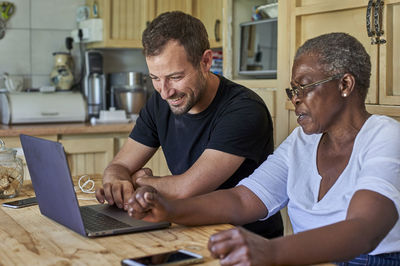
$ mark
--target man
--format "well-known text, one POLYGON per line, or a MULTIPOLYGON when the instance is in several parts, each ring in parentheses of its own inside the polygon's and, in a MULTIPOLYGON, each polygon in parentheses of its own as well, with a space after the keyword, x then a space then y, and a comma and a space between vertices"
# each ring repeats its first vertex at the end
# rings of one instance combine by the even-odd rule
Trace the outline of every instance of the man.
MULTIPOLYGON (((212 52, 209 48, 208 36, 204 25, 197 19, 181 12, 168 12, 160 15, 143 31, 142 41, 150 78, 156 91, 141 111, 130 137, 110 164, 105 170, 103 178, 103 188, 96 190, 96 197, 100 203, 107 201, 127 210, 128 201, 136 187, 147 185, 154 187, 167 198, 175 199, 188 197, 235 186, 239 181, 253 172, 273 151, 272 121, 268 110, 261 98, 248 89, 210 72, 212 61, 212 52), (151 169, 142 168, 154 154, 161 145, 172 176, 153 177, 151 169)), ((244 226, 252 231, 269 238, 282 235, 283 231, 282 219, 279 213, 266 221, 244 226)))

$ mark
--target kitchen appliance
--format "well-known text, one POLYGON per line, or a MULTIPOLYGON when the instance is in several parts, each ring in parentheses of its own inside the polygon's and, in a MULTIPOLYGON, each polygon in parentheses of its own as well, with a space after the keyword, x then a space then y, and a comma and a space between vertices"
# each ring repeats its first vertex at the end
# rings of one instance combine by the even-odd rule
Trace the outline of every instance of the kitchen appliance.
POLYGON ((147 91, 144 78, 143 73, 139 72, 118 72, 116 73, 111 73, 109 78, 110 82, 110 94, 111 102, 110 100, 111 107, 115 107, 118 109, 122 109, 126 111, 127 115, 134 120, 146 102, 147 98, 147 91))
POLYGON ((241 34, 239 74, 241 75, 252 76, 256 78, 276 78, 277 70, 277 18, 271 18, 273 19, 268 19, 248 22, 240 24, 241 34))
POLYGON ((61 122, 83 122, 87 119, 86 103, 81 93, 69 91, 63 92, 54 92, 50 93, 32 92, 12 92, 0 93, 0 118, 2 124, 42 123, 61 122))
POLYGON ((74 82, 73 69, 73 61, 72 57, 69 53, 65 52, 53 52, 54 60, 54 67, 50 74, 50 80, 52 85, 58 90, 70 90, 74 82))
POLYGON ((93 50, 89 50, 85 52, 85 67, 84 90, 84 94, 86 98, 88 107, 88 113, 89 117, 99 117, 100 110, 106 110, 106 85, 105 76, 103 72, 103 57, 101 52, 93 50))

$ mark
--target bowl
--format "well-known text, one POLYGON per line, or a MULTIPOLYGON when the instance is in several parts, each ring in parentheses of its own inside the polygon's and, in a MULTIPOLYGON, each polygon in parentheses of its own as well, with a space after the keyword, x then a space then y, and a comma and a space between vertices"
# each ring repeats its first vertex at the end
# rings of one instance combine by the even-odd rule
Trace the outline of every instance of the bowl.
POLYGON ((263 17, 272 18, 276 18, 278 15, 278 3, 272 3, 270 4, 262 5, 258 7, 257 8, 256 12, 261 14, 263 17))
POLYGON ((144 89, 140 88, 132 88, 134 89, 126 88, 114 88, 114 97, 117 109, 121 109, 125 110, 127 114, 138 114, 144 105, 146 101, 146 92, 144 89))

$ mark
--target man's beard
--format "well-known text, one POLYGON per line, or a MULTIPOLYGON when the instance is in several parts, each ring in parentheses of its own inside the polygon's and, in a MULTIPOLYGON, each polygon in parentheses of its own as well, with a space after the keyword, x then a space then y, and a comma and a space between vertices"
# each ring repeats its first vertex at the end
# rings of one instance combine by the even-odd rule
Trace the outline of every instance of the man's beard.
POLYGON ((169 104, 171 112, 176 115, 181 115, 186 113, 190 111, 194 105, 195 106, 197 104, 203 95, 204 90, 205 91, 207 82, 205 77, 204 77, 200 71, 199 71, 197 75, 197 79, 196 82, 198 85, 196 86, 198 94, 193 93, 193 91, 190 91, 189 94, 183 94, 186 98, 186 102, 183 106, 177 107, 170 104, 169 104))

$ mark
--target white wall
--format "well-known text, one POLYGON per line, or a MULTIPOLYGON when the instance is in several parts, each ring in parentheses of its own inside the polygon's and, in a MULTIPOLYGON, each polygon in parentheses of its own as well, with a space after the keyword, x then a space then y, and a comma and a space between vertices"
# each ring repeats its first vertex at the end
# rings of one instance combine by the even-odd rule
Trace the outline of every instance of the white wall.
MULTIPOLYGON (((42 86, 50 84, 49 76, 53 66, 53 52, 66 52, 65 40, 76 26, 76 8, 85 4, 85 0, 7 0, 14 3, 16 9, 13 15, 8 21, 6 34, 4 38, 0 40, 0 75, 6 72, 13 76, 24 76, 24 88, 38 88, 42 86)), ((140 50, 128 49, 130 50, 103 50, 104 54, 105 72, 138 71, 147 72, 144 58, 140 50)), ((75 64, 76 78, 79 78, 80 68, 80 62, 79 47, 75 42, 72 52, 75 64)), ((1 81, 0 82, 0 88, 3 87, 1 81)))

